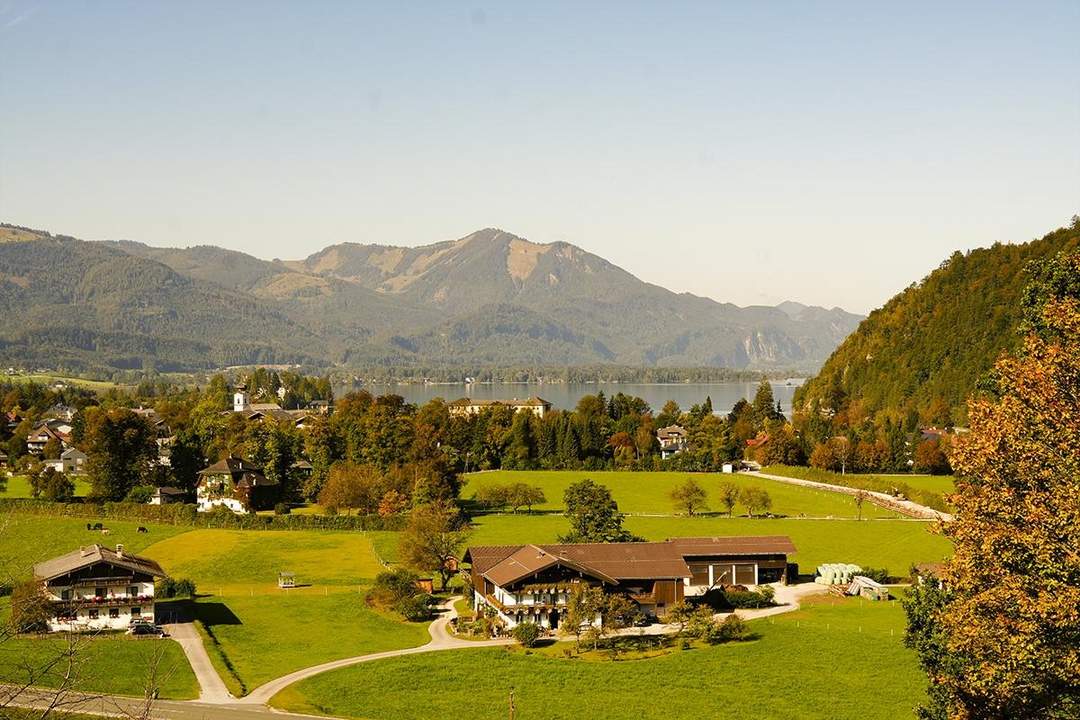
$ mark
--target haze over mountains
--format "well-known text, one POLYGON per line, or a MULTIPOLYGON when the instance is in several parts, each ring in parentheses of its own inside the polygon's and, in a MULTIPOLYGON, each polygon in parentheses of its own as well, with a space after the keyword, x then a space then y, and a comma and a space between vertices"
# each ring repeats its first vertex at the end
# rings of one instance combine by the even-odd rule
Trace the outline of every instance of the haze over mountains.
MULTIPOLYGON (((4 362, 47 366, 139 368, 151 363, 159 369, 208 369, 234 364, 295 362, 313 365, 574 365, 604 363, 652 366, 697 366, 814 371, 863 318, 851 313, 787 302, 775 307, 742 307, 688 294, 679 294, 642 281, 604 259, 567 243, 536 244, 497 229, 484 229, 457 240, 410 248, 344 243, 330 246, 302 260, 268 261, 218 247, 157 248, 131 241, 89 242, 8 225, 0 226, 0 355, 4 362)), ((717 267, 717 295, 728 284, 763 280, 717 267)))

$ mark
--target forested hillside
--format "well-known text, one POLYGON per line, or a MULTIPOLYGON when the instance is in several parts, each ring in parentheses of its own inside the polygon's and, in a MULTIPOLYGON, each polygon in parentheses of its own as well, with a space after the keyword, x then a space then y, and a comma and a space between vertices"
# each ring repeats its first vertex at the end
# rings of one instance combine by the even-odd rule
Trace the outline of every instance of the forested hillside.
POLYGON ((1070 227, 1059 229, 1040 239, 1017 245, 997 244, 965 253, 955 252, 921 282, 912 285, 874 312, 838 347, 816 376, 797 392, 795 402, 808 410, 813 405, 836 412, 838 424, 854 427, 864 418, 885 414, 910 426, 913 414, 920 423, 934 425, 965 424, 966 417, 965 401, 1002 352, 1018 345, 1023 291, 1031 279, 1025 268, 1030 262, 1080 247, 1080 220, 1074 218, 1070 227))

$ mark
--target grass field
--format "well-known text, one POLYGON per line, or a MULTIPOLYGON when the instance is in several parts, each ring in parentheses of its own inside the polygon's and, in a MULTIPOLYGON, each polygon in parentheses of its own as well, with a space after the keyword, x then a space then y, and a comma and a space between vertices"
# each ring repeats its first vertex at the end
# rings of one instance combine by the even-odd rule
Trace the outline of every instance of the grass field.
POLYGON ((87 520, 83 518, 51 517, 17 513, 0 514, 0 574, 16 579, 29 577, 34 563, 95 543, 111 547, 119 543, 131 552, 138 553, 152 543, 183 533, 189 529, 175 526, 112 520, 104 521, 111 532, 106 536, 97 531, 86 531, 87 520), (137 533, 139 525, 147 527, 149 533, 137 533))
POLYGON ((344 657, 422 644, 428 640, 427 623, 408 623, 393 615, 374 611, 363 602, 363 594, 383 566, 372 549, 372 538, 365 533, 309 531, 253 531, 200 529, 167 539, 146 549, 145 554, 159 561, 171 576, 193 578, 201 595, 195 607, 213 663, 234 694, 245 694, 262 683, 301 668, 344 657), (278 571, 294 572, 299 587, 285 591, 277 588, 278 571))
MULTIPOLYGON (((520 482, 541 487, 548 501, 534 510, 562 510, 564 491, 571 484, 587 477, 609 488, 621 511, 630 514, 673 514, 677 512, 669 496, 670 491, 691 476, 708 492, 708 505, 714 513, 725 512, 720 503, 718 489, 722 482, 731 482, 740 487, 757 486, 767 490, 772 501, 771 513, 784 516, 833 517, 856 518, 857 509, 851 497, 831 492, 790 485, 770 480, 739 475, 711 473, 605 471, 600 472, 566 471, 495 471, 467 474, 461 496, 466 499, 472 498, 480 487, 520 482)), ((863 517, 897 517, 897 514, 866 502, 863 508, 863 517)), ((741 504, 735 507, 735 514, 747 514, 741 504)))
POLYGON ((311 678, 283 691, 271 701, 274 706, 293 711, 357 718, 392 717, 403 720, 462 715, 480 719, 506 717, 511 686, 518 719, 591 719, 721 717, 731 720, 757 720, 764 717, 884 720, 908 716, 924 696, 925 681, 913 653, 902 646, 903 613, 897 602, 875 604, 855 599, 832 599, 793 613, 749 624, 757 639, 703 649, 682 650, 655 659, 587 662, 512 649, 473 649, 396 658, 335 671, 311 678))
MULTIPOLYGON (((170 699, 192 699, 198 696, 197 682, 180 646, 172 640, 133 638, 123 634, 107 633, 81 639, 75 659, 79 667, 78 681, 73 689, 89 692, 139 696, 143 694, 147 680, 146 671, 157 657, 159 696, 170 699)), ((20 683, 29 680, 25 667, 38 667, 69 649, 66 637, 44 637, 28 636, 4 640, 0 645, 0 682, 20 683)), ((36 685, 58 686, 62 679, 58 673, 67 668, 66 663, 60 663, 56 672, 34 680, 36 685)), ((0 605, 0 621, 6 623, 10 612, 9 601, 6 597, 0 605)))
MULTIPOLYGON (((930 533, 929 523, 901 520, 832 520, 720 518, 630 517, 624 522, 627 529, 650 540, 662 540, 670 537, 691 536, 786 535, 791 537, 799 552, 790 558, 799 563, 801 572, 812 572, 817 565, 826 562, 852 562, 865 566, 886 567, 894 574, 905 576, 911 563, 940 560, 951 553, 950 543, 944 538, 930 533)), ((477 516, 469 543, 475 545, 555 542, 558 535, 568 530, 567 520, 559 514, 530 516, 496 515, 477 516)), ((380 551, 390 552, 394 550, 388 539, 377 541, 380 551)))
POLYGON ((233 694, 245 694, 261 684, 292 671, 331 660, 385 650, 420 645, 428 641, 427 623, 408 623, 393 615, 377 612, 367 607, 362 595, 355 591, 302 594, 282 591, 280 595, 231 595, 202 597, 196 605, 197 616, 212 641, 206 646, 216 667, 233 694))
POLYGON ((372 549, 372 540, 367 534, 352 532, 304 531, 265 531, 199 529, 166 539, 150 547, 145 554, 160 562, 171 576, 193 578, 201 591, 211 593, 246 594, 249 590, 278 593, 276 584, 279 571, 295 572, 297 583, 312 587, 296 589, 301 593, 312 590, 322 593, 325 585, 355 590, 358 585, 368 585, 383 568, 372 549))
MULTIPOLYGON (((13 498, 28 498, 32 497, 29 479, 23 475, 16 475, 6 478, 5 490, 0 493, 0 497, 13 498)), ((90 487, 89 482, 82 476, 77 476, 73 478, 76 497, 84 497, 88 494, 90 487)))

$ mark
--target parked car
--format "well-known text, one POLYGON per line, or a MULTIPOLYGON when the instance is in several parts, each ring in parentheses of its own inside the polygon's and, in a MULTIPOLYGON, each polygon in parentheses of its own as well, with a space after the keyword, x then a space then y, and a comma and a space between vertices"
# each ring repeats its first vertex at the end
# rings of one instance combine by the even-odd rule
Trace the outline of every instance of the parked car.
POLYGON ((141 636, 158 637, 162 638, 167 637, 166 631, 159 626, 148 622, 133 622, 130 626, 127 632, 133 636, 141 636))

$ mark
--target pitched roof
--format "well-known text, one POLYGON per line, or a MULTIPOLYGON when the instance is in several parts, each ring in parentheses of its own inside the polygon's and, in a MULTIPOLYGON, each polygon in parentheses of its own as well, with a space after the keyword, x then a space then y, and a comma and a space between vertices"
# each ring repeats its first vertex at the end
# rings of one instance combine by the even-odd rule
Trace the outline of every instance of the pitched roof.
POLYGON ((608 582, 659 578, 666 579, 687 577, 692 575, 685 558, 699 556, 723 556, 791 554, 797 550, 787 536, 760 536, 756 537, 726 537, 680 538, 660 542, 485 546, 469 547, 465 556, 476 572, 498 585, 510 584, 557 565, 570 567, 608 582))
POLYGON ((728 537, 673 538, 667 541, 683 556, 719 555, 747 555, 792 554, 797 550, 788 536, 741 536, 728 537))
POLYGON ((147 558, 120 552, 95 544, 34 565, 34 577, 43 580, 49 580, 95 564, 103 562, 132 571, 162 577, 166 574, 158 563, 147 558))
POLYGON ((65 450, 61 453, 60 458, 65 459, 82 457, 83 459, 87 459, 88 456, 80 450, 76 448, 72 447, 65 450))
POLYGON ((237 456, 229 456, 200 471, 199 475, 206 476, 229 474, 237 486, 256 486, 277 485, 277 481, 266 477, 261 470, 249 461, 237 456))

